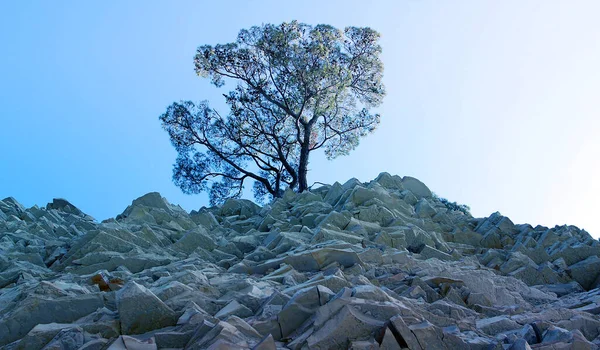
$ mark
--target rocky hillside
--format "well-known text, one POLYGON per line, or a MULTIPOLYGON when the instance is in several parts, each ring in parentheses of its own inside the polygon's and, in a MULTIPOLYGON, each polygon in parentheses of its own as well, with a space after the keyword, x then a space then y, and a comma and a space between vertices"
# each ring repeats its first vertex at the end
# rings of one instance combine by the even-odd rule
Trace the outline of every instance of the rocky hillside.
POLYGON ((116 218, 99 223, 62 198, 42 207, 25 208, 11 197, 0 201, 0 348, 9 349, 441 349, 596 349, 600 343, 600 243, 575 226, 546 227, 515 224, 497 212, 486 218, 474 218, 440 201, 418 179, 382 174, 367 184, 354 179, 300 194, 290 193, 263 208, 247 200, 229 200, 223 206, 189 212, 169 203, 156 192, 138 198, 116 218))

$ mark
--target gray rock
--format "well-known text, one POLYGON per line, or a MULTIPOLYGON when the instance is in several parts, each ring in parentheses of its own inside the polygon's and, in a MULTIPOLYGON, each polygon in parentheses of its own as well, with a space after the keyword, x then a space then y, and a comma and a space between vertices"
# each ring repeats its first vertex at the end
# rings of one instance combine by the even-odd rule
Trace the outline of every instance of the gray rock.
POLYGON ((589 290, 593 285, 600 273, 600 258, 597 256, 591 256, 586 259, 570 266, 568 271, 572 278, 581 285, 584 289, 589 290))
POLYGON ((531 350, 531 348, 527 341, 524 339, 518 339, 507 349, 510 350, 531 350))
MULTIPOLYGON (((352 341, 347 349, 352 350, 377 350, 383 348, 373 339, 369 340, 360 340, 352 341)), ((397 345, 396 347, 392 347, 391 349, 397 349, 397 345)), ((388 347, 383 347, 386 348, 388 347)))
POLYGON ((451 255, 436 249, 429 246, 424 246, 422 250, 419 253, 422 258, 427 259, 434 258, 445 261, 454 260, 456 259, 451 255))
POLYGON ((346 305, 318 330, 311 335, 306 341, 310 349, 327 349, 343 347, 348 347, 351 340, 367 337, 380 328, 384 326, 384 323, 364 315, 353 307, 346 305))
POLYGON ((391 318, 388 326, 399 342, 399 345, 404 348, 408 348, 412 350, 420 350, 425 349, 418 340, 416 336, 406 324, 401 316, 395 316, 391 318))
POLYGON ((304 252, 286 257, 285 262, 292 266, 299 271, 315 271, 320 269, 333 263, 338 263, 342 266, 349 267, 362 262, 355 251, 348 249, 321 248, 304 252))
POLYGON ((5 345, 21 338, 25 335, 38 324, 61 323, 70 323, 104 306, 104 301, 101 295, 97 294, 87 294, 74 297, 63 297, 50 300, 34 296, 29 297, 19 303, 15 309, 3 315, 3 317, 0 321, 0 346, 5 345))
POLYGON ((71 324, 66 324, 50 323, 48 324, 39 324, 29 331, 26 336, 21 339, 16 346, 15 349, 41 349, 53 339, 61 330, 71 328, 74 326, 71 324))
POLYGON ((261 341, 251 350, 276 350, 277 346, 273 337, 271 334, 270 334, 261 339, 261 341))
POLYGON ((254 314, 253 313, 252 310, 241 304, 235 300, 233 300, 217 313, 215 316, 220 319, 224 319, 232 315, 243 317, 248 317, 254 314))
POLYGON ((194 330, 183 332, 172 331, 164 332, 158 332, 154 335, 157 347, 162 349, 167 348, 184 348, 193 336, 195 332, 194 330))
POLYGON ((551 325, 544 333, 542 343, 552 343, 563 342, 568 343, 572 341, 573 337, 572 333, 565 329, 551 325))
POLYGON ((245 217, 249 217, 256 214, 260 211, 260 207, 251 201, 243 199, 229 199, 220 207, 220 214, 223 216, 241 215, 245 217))
POLYGON ((109 340, 102 338, 98 338, 100 339, 94 339, 87 342, 82 346, 77 350, 102 350, 107 348, 109 343, 109 340))
POLYGON ((409 176, 402 177, 402 186, 406 189, 413 193, 416 197, 421 198, 430 198, 432 195, 431 191, 427 187, 427 186, 417 179, 409 176))
POLYGON ((222 205, 189 213, 153 192, 137 199, 117 218, 98 223, 65 200, 58 199, 44 207, 26 208, 10 197, 0 203, 0 347, 43 349, 130 349, 134 348, 239 349, 321 348, 384 349, 528 349, 596 348, 600 341, 600 293, 595 287, 600 286, 600 242, 575 226, 537 227, 516 224, 498 212, 481 220, 447 208, 419 180, 382 173, 373 181, 364 184, 355 179, 297 194, 291 190, 262 208, 248 200, 230 200, 222 205))
POLYGON ((293 297, 289 300, 278 315, 277 320, 281 329, 280 332, 283 337, 286 337, 294 331, 311 316, 313 315, 320 306, 325 305, 334 294, 332 291, 325 287, 319 285, 315 287, 304 288, 295 293, 293 297))
POLYGON ((119 312, 121 324, 121 330, 123 334, 140 334, 149 331, 175 325, 179 316, 147 288, 132 281, 126 284, 122 289, 117 292, 117 307, 119 312))
POLYGON ((498 316, 489 318, 477 320, 476 325, 477 328, 485 333, 490 335, 494 335, 503 332, 520 328, 520 325, 516 322, 505 316, 498 316))
POLYGON ((177 242, 173 244, 172 249, 184 252, 184 253, 189 254, 191 253, 199 247, 206 250, 210 251, 216 248, 216 245, 212 238, 208 235, 205 229, 201 227, 197 227, 191 230, 190 230, 183 235, 177 242))
POLYGON ((414 334, 418 342, 423 349, 430 349, 434 350, 443 349, 447 349, 443 339, 444 338, 442 330, 429 322, 426 320, 422 322, 408 326, 409 330, 414 334))
POLYGON ((85 341, 85 335, 83 330, 79 327, 73 327, 69 328, 61 329, 55 336, 42 350, 75 350, 80 349, 84 345, 85 341))
POLYGON ((416 203, 415 210, 418 216, 422 218, 430 218, 436 214, 436 210, 432 207, 426 199, 422 198, 416 203))
POLYGON ((542 291, 555 293, 559 297, 561 297, 569 294, 583 292, 583 289, 580 284, 572 280, 572 282, 560 284, 553 284, 539 285, 534 287, 542 291))

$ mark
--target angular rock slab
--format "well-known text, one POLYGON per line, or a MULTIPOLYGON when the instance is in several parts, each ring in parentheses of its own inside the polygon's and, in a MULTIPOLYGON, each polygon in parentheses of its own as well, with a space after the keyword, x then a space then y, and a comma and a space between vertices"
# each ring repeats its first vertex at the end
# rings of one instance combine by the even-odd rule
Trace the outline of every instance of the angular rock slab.
POLYGON ((141 334, 153 330, 175 325, 179 317, 177 314, 148 289, 132 281, 126 284, 122 289, 117 292, 117 307, 119 312, 121 323, 121 330, 122 334, 141 334))
POLYGON ((384 323, 368 316, 360 312, 352 306, 346 305, 317 331, 308 337, 307 341, 309 349, 324 349, 347 348, 351 340, 356 339, 360 339, 371 336, 377 330, 383 327, 384 323))

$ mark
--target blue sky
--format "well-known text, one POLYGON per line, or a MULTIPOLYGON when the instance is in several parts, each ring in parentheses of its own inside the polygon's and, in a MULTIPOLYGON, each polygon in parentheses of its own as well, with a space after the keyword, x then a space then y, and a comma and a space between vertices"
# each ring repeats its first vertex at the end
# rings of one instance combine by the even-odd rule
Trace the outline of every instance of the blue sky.
POLYGON ((598 105, 600 88, 600 25, 597 19, 600 1, 410 1, 379 1, 372 5, 362 1, 241 1, 219 2, 177 1, 78 2, 22 1, 0 3, 0 78, 0 198, 12 196, 27 206, 44 205, 55 197, 64 197, 99 220, 118 215, 135 197, 157 190, 172 202, 191 210, 208 204, 206 195, 185 196, 171 183, 171 168, 176 155, 157 118, 173 100, 208 100, 218 107, 228 86, 218 90, 194 74, 192 59, 197 45, 232 42, 240 29, 264 23, 278 23, 295 19, 310 24, 326 23, 336 26, 369 26, 381 32, 387 96, 381 108, 382 126, 348 156, 329 162, 317 153, 311 157, 309 182, 342 182, 352 177, 366 182, 382 171, 418 177, 440 196, 470 205, 475 216, 486 216, 497 210, 517 222, 545 225, 574 224, 600 237, 597 200, 600 196, 600 118, 598 105))

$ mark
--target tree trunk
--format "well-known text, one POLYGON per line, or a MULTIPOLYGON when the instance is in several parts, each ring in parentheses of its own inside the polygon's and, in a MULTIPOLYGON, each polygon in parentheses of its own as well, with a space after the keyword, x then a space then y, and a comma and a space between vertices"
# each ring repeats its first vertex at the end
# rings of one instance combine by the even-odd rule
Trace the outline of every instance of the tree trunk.
POLYGON ((278 172, 276 178, 274 193, 272 194, 274 198, 277 198, 281 197, 281 192, 280 188, 281 182, 281 174, 282 173, 278 172))
POLYGON ((311 130, 312 124, 304 125, 304 137, 301 146, 298 173, 298 179, 299 187, 298 192, 301 193, 308 189, 307 176, 308 166, 310 138, 311 134, 311 130))

